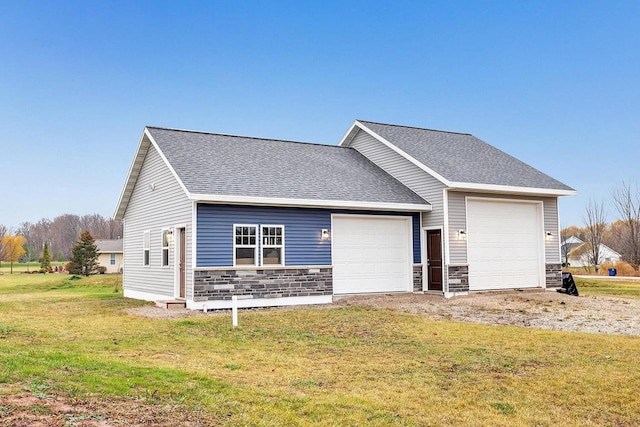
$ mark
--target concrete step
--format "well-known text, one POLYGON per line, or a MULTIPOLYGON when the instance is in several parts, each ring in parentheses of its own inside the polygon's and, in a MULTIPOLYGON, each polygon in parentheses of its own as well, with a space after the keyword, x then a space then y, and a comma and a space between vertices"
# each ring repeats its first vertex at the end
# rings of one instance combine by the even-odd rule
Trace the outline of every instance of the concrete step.
POLYGON ((168 309, 177 309, 186 308, 186 301, 182 300, 158 300, 160 301, 155 301, 156 305, 157 306, 161 308, 168 309))

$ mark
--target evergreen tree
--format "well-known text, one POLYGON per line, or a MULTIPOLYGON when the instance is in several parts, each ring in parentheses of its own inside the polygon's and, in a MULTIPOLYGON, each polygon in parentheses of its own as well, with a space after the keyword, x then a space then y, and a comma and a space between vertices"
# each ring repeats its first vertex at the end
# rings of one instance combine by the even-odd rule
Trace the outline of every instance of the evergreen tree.
POLYGON ((81 274, 87 276, 94 273, 98 266, 98 249, 92 236, 88 230, 84 230, 81 234, 78 240, 72 250, 72 258, 69 272, 73 274, 81 274))
POLYGON ((45 241, 43 251, 41 255, 40 265, 41 269, 41 271, 46 272, 48 272, 51 267, 52 255, 50 249, 49 243, 45 241))

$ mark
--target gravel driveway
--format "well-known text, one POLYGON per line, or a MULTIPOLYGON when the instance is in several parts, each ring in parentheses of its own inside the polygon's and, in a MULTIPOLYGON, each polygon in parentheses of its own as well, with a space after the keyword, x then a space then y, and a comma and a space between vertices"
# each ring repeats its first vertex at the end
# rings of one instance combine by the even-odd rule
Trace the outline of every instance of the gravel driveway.
MULTIPOLYGON (((323 307, 328 309, 346 306, 368 306, 378 308, 396 310, 426 316, 430 318, 499 325, 510 325, 554 330, 608 334, 618 334, 640 336, 640 300, 600 296, 582 296, 576 297, 559 293, 554 290, 486 292, 446 299, 441 296, 425 294, 391 294, 359 295, 336 297, 332 305, 323 307)), ((153 318, 176 318, 213 315, 227 315, 228 310, 205 313, 186 309, 164 309, 153 306, 126 309, 129 314, 153 318)), ((289 309, 305 308, 301 306, 284 308, 289 309)))
POLYGON ((559 293, 554 290, 538 290, 534 291, 518 291, 479 293, 448 299, 435 295, 409 294, 391 294, 348 296, 336 300, 335 306, 368 306, 424 315, 430 318, 489 324, 520 326, 554 330, 608 334, 618 334, 640 336, 640 300, 600 296, 582 296, 576 297, 559 293))

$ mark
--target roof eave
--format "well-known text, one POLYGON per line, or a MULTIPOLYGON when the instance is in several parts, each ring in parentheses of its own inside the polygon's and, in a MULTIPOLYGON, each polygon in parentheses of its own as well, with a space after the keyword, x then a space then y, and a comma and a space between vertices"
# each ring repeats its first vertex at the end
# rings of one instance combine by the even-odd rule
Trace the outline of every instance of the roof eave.
POLYGON ((344 135, 338 144, 338 146, 345 147, 349 147, 353 139, 362 125, 357 121, 359 120, 355 120, 344 135))
POLYGON ((194 201, 201 202, 235 204, 262 206, 275 206, 306 207, 344 209, 357 209, 412 212, 427 212, 433 210, 430 204, 395 203, 355 201, 303 199, 241 196, 227 195, 201 194, 190 194, 189 198, 194 201))
POLYGON ((177 173, 155 141, 148 128, 149 127, 145 127, 137 150, 124 186, 114 215, 114 219, 119 220, 123 220, 125 212, 136 182, 143 165, 149 147, 153 146, 158 153, 162 160, 187 196, 189 196, 189 192, 177 173))
POLYGON ((572 189, 558 189, 546 188, 524 187, 502 185, 474 183, 454 182, 450 182, 449 190, 460 191, 480 192, 497 193, 501 193, 519 195, 530 195, 553 196, 571 196, 577 194, 577 191, 572 189))
POLYGON ((147 128, 145 127, 139 142, 137 149, 130 167, 118 201, 114 215, 114 219, 118 220, 122 220, 132 193, 134 187, 138 177, 147 152, 150 145, 149 141, 144 139, 147 134, 147 128))

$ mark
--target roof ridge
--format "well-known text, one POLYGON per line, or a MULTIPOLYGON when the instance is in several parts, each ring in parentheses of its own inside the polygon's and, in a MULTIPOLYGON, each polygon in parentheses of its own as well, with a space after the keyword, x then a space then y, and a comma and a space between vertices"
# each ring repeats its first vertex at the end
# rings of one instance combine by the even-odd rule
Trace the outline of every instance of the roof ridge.
POLYGON ((413 129, 430 131, 435 132, 447 133, 454 134, 472 136, 474 136, 470 133, 459 132, 425 128, 423 128, 414 126, 410 126, 394 124, 377 122, 358 119, 355 119, 359 122, 364 123, 369 123, 388 126, 408 128, 413 129))
POLYGON ((286 143, 303 144, 326 147, 347 148, 349 147, 341 147, 337 145, 318 143, 302 141, 285 140, 281 139, 269 138, 258 137, 239 135, 221 133, 201 131, 173 128, 154 126, 145 126, 146 128, 189 133, 195 133, 199 134, 220 136, 234 138, 240 138, 256 140, 263 141, 284 142, 286 143))

